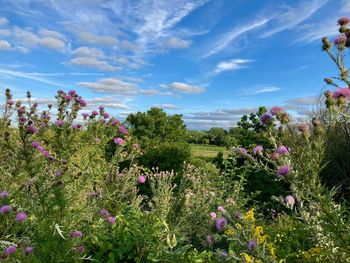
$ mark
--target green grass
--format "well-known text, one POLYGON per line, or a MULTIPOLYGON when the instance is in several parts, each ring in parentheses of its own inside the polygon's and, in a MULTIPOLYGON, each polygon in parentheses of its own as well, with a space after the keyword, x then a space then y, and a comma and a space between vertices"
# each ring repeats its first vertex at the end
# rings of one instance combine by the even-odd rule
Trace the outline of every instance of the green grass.
POLYGON ((191 148, 191 153, 193 157, 195 157, 214 158, 217 154, 217 153, 221 151, 224 153, 224 157, 227 157, 229 153, 229 149, 228 151, 225 147, 216 146, 214 145, 196 144, 190 144, 191 148))

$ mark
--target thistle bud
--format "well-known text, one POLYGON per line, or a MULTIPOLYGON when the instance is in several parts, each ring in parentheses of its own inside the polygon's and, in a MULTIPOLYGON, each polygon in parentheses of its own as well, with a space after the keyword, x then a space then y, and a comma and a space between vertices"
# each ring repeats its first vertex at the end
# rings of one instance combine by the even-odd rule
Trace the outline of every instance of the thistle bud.
POLYGON ((29 91, 28 90, 26 96, 29 100, 31 97, 31 92, 29 91))
POLYGON ((331 43, 328 39, 329 38, 326 37, 322 38, 322 42, 323 44, 322 48, 323 50, 327 50, 331 48, 332 44, 331 43))
POLYGON ((324 80, 328 85, 333 84, 333 80, 330 78, 325 78, 324 80))
POLYGON ((312 123, 314 127, 317 127, 321 125, 321 121, 315 117, 312 119, 312 123))
POLYGON ((290 118, 288 114, 284 112, 281 114, 281 120, 279 121, 283 124, 286 124, 290 122, 290 118))

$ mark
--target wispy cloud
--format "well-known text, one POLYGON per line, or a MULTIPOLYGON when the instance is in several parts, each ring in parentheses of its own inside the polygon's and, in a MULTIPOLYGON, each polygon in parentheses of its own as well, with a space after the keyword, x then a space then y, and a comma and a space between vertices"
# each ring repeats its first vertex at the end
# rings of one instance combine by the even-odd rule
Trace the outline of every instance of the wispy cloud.
POLYGON ((275 92, 280 90, 280 88, 275 86, 265 86, 267 87, 262 87, 250 93, 251 94, 257 94, 268 93, 275 92))
POLYGON ((191 85, 186 83, 180 82, 174 82, 172 83, 167 85, 165 84, 160 84, 160 87, 165 88, 174 89, 172 90, 178 91, 182 93, 194 94, 198 93, 202 93, 206 90, 203 87, 191 85))
POLYGON ((202 57, 208 57, 218 53, 224 49, 236 39, 242 35, 257 28, 261 27, 270 21, 270 18, 262 18, 262 19, 254 21, 246 25, 238 27, 236 27, 232 30, 225 34, 215 41, 215 44, 211 47, 209 52, 202 57))
POLYGON ((114 93, 122 95, 131 95, 136 94, 136 89, 137 91, 138 85, 136 84, 127 82, 114 78, 104 78, 102 79, 101 79, 96 82, 79 82, 77 83, 79 86, 87 88, 97 92, 110 93, 114 93))
POLYGON ((260 37, 269 37, 275 34, 288 29, 293 29, 298 25, 302 23, 310 17, 317 11, 325 5, 330 0, 311 0, 307 1, 300 1, 298 5, 294 7, 286 6, 284 11, 277 13, 274 18, 275 24, 272 28, 264 32, 260 37))
POLYGON ((250 63, 254 60, 242 59, 231 59, 233 60, 226 61, 222 61, 218 63, 213 73, 216 74, 226 71, 231 71, 246 67, 248 66, 246 65, 250 63))
POLYGON ((152 106, 157 107, 162 109, 166 109, 177 110, 182 108, 178 106, 173 104, 155 104, 152 106))

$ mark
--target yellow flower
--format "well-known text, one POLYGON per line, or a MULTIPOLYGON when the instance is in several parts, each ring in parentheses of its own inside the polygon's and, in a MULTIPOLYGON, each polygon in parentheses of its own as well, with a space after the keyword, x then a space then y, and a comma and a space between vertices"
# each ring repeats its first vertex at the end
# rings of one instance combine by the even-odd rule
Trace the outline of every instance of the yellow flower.
POLYGON ((245 220, 255 222, 254 212, 254 208, 252 208, 247 212, 245 213, 244 218, 245 220))
POLYGON ((255 234, 257 238, 259 244, 260 244, 264 243, 268 236, 267 235, 263 235, 263 230, 262 226, 257 226, 255 229, 255 234))
POLYGON ((252 263, 253 262, 253 258, 246 253, 241 253, 241 254, 244 258, 246 263, 252 263))
POLYGON ((241 224, 237 223, 235 225, 238 230, 242 230, 242 228, 241 224))
POLYGON ((224 233, 226 236, 231 237, 234 235, 234 231, 231 227, 227 229, 224 233))
POLYGON ((272 243, 267 243, 267 247, 271 256, 271 258, 276 259, 275 249, 272 243))

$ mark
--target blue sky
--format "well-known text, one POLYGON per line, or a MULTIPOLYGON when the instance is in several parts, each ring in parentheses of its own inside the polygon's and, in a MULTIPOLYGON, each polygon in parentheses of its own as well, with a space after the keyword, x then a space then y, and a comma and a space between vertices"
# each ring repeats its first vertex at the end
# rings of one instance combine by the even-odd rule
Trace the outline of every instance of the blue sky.
POLYGON ((74 89, 88 101, 89 111, 103 104, 113 116, 123 119, 131 112, 144 111, 153 106, 161 107, 170 114, 181 113, 189 129, 207 129, 214 126, 226 128, 233 126, 242 114, 248 113, 262 105, 270 106, 280 105, 294 112, 311 106, 317 96, 326 89, 323 78, 337 75, 335 67, 321 50, 321 38, 328 35, 332 40, 337 34, 337 21, 340 16, 350 16, 350 0, 187 0, 112 0, 108 1, 98 0, 35 0, 0 0, 0 94, 8 87, 12 89, 16 98, 24 98, 27 90, 32 90, 33 100, 43 104, 51 102, 57 89, 74 89))

